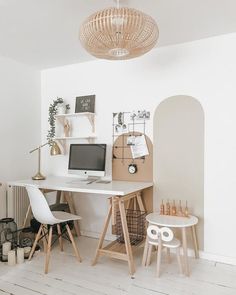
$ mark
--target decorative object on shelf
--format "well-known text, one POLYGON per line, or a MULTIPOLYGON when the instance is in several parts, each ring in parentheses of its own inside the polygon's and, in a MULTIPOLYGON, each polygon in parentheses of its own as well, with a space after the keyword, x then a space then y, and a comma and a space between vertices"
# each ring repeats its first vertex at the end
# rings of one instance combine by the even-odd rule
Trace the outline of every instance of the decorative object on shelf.
POLYGON ((181 200, 179 200, 179 206, 177 215, 179 216, 183 216, 183 211, 181 203, 181 200))
POLYGON ((55 116, 58 112, 58 106, 61 112, 62 104, 65 111, 70 109, 70 108, 69 104, 64 105, 64 101, 62 98, 58 98, 52 102, 49 107, 49 115, 48 120, 50 128, 49 128, 47 136, 47 139, 50 145, 54 144, 53 143, 53 140, 55 136, 55 116))
POLYGON ((181 204, 181 200, 179 200, 179 202, 178 211, 175 202, 175 200, 173 200, 172 204, 167 199, 166 204, 164 204, 164 200, 162 200, 160 207, 160 215, 168 215, 182 217, 189 217, 189 212, 187 204, 187 202, 186 200, 186 205, 184 211, 181 204))
POLYGON ((158 27, 154 19, 148 15, 136 9, 125 7, 120 7, 119 0, 116 0, 116 7, 108 8, 97 12, 88 17, 82 25, 80 29, 80 40, 84 48, 92 55, 98 58, 113 60, 131 59, 142 55, 148 52, 156 45, 159 35, 158 27))
POLYGON ((10 250, 15 248, 17 245, 17 226, 13 218, 4 218, 0 220, 0 260, 3 261, 7 261, 7 255, 10 250))
POLYGON ((166 205, 166 210, 165 215, 170 215, 171 213, 170 208, 170 204, 168 199, 166 205))
POLYGON ((76 100, 75 113, 82 113, 84 112, 95 113, 95 95, 90 95, 88 96, 84 96, 76 97, 76 100))
POLYGON ((35 176, 32 177, 33 180, 42 180, 46 179, 46 177, 42 175, 41 171, 41 148, 47 145, 51 145, 50 155, 51 154, 53 156, 61 154, 61 151, 59 147, 55 141, 52 141, 45 143, 30 151, 30 153, 32 153, 36 151, 38 151, 38 171, 35 176))
POLYGON ((163 200, 162 201, 160 207, 160 215, 165 215, 165 208, 163 200))
POLYGON ((64 114, 68 112, 70 108, 69 104, 65 104, 63 101, 62 103, 58 103, 56 109, 56 113, 59 114, 64 114))
POLYGON ((135 164, 131 164, 128 166, 128 170, 130 174, 135 174, 138 170, 137 165, 135 164))
POLYGON ((187 202, 186 200, 186 206, 185 207, 184 214, 187 218, 189 216, 189 212, 187 202))
POLYGON ((69 119, 65 119, 64 122, 64 136, 66 137, 70 137, 71 135, 71 126, 68 120, 69 119))
POLYGON ((177 212, 175 202, 175 200, 173 200, 173 203, 171 209, 171 214, 172 216, 176 216, 177 212))

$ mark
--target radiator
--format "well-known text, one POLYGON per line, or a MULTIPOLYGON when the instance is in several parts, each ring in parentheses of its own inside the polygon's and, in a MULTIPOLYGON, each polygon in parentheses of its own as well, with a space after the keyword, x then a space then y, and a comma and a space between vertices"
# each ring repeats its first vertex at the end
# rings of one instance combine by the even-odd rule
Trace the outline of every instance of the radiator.
POLYGON ((23 226, 29 204, 29 200, 27 192, 25 188, 24 187, 20 187, 14 186, 13 187, 9 186, 8 188, 7 195, 7 217, 11 217, 14 218, 15 222, 16 222, 19 229, 23 226))
POLYGON ((5 218, 7 216, 6 209, 6 187, 4 183, 0 183, 0 219, 5 218))

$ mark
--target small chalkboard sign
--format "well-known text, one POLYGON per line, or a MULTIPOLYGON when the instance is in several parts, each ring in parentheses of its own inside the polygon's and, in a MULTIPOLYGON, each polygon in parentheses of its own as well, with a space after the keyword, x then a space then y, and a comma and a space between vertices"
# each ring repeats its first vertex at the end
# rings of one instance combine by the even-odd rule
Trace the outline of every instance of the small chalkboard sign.
POLYGON ((95 111, 95 95, 90 95, 88 96, 84 96, 76 97, 76 100, 75 113, 89 112, 94 113, 95 111))

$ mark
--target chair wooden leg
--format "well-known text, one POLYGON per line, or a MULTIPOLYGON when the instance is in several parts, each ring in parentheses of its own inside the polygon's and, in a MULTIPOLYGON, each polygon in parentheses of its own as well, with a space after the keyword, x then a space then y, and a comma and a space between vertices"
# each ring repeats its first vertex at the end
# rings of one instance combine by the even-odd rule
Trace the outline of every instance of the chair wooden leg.
POLYGON ((157 255, 157 277, 161 276, 160 275, 160 269, 161 261, 162 249, 162 245, 159 241, 157 255))
POLYGON ((38 241, 40 237, 42 230, 43 226, 41 223, 41 225, 36 236, 34 243, 29 256, 28 260, 31 260, 32 257, 36 247, 38 241))
POLYGON ((61 233, 61 228, 60 224, 57 224, 57 230, 59 238, 60 251, 61 250, 63 253, 63 241, 61 233))
POLYGON ((180 274, 183 274, 183 270, 180 254, 180 249, 179 246, 176 250, 177 261, 179 266, 180 274))
POLYGON ((47 251, 47 241, 48 235, 46 226, 43 225, 42 229, 43 241, 44 252, 46 255, 47 251), (46 233, 43 231, 46 230, 46 233))
POLYGON ((79 251, 75 243, 73 236, 69 227, 67 223, 66 227, 69 237, 72 243, 73 248, 76 256, 79 262, 80 262, 82 261, 80 256, 79 251))
POLYGON ((48 272, 49 266, 50 255, 51 249, 52 235, 52 231, 53 227, 51 224, 49 231, 49 233, 47 247, 46 259, 45 264, 45 274, 49 273, 48 272))
POLYGON ((166 249, 167 253, 167 263, 169 263, 170 265, 171 261, 170 252, 170 248, 167 247, 166 249))
POLYGON ((147 255, 146 266, 149 266, 150 265, 152 252, 153 245, 149 244, 148 247, 147 255))

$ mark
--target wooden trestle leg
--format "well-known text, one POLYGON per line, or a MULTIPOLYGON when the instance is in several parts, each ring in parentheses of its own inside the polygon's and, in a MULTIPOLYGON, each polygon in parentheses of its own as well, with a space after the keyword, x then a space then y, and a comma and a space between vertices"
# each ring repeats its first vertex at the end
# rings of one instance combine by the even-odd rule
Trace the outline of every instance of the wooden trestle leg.
POLYGON ((135 272, 135 267, 129 233, 126 216, 125 206, 125 202, 131 203, 129 201, 137 199, 137 203, 139 206, 140 210, 144 210, 144 208, 140 192, 137 192, 132 194, 120 197, 118 196, 110 198, 110 203, 108 212, 102 232, 99 241, 95 256, 91 264, 94 265, 97 263, 99 257, 104 255, 110 257, 128 262, 129 271, 132 276, 135 272), (112 219, 112 225, 116 219, 114 215, 116 210, 113 208, 117 208, 119 211, 122 228, 124 239, 124 244, 120 244, 119 242, 115 241, 111 242, 108 246, 103 247, 103 244, 110 220, 112 219))
POLYGON ((112 201, 110 198, 110 203, 107 217, 106 218, 104 226, 100 237, 98 245, 95 256, 92 262, 92 265, 95 265, 97 262, 98 258, 100 254, 100 251, 102 248, 105 237, 108 227, 111 217, 112 213, 112 201))

